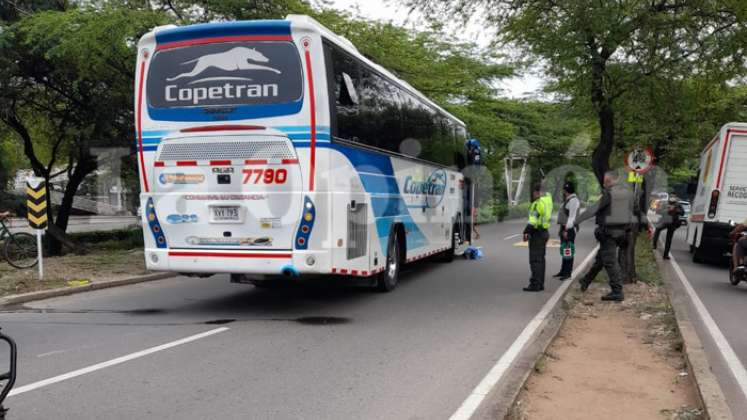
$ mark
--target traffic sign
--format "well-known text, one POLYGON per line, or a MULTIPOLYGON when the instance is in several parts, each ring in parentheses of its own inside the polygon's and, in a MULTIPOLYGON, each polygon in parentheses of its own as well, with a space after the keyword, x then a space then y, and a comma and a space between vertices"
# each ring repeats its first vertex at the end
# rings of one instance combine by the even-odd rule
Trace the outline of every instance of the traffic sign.
POLYGON ((27 200, 27 217, 30 227, 36 230, 38 263, 38 272, 39 280, 43 280, 43 265, 42 242, 42 230, 46 228, 48 224, 48 204, 46 190, 46 184, 43 179, 37 178, 30 178, 27 182, 26 186, 27 200))
POLYGON ((630 170, 639 174, 643 174, 649 171, 654 165, 654 154, 652 149, 650 148, 643 149, 638 147, 626 155, 625 161, 626 165, 630 170))
POLYGON ((644 179, 643 175, 635 172, 629 172, 628 175, 628 183, 632 183, 641 184, 643 183, 644 179))
POLYGON ((34 229, 45 229, 48 224, 48 217, 47 213, 48 205, 46 193, 46 185, 44 181, 40 180, 29 180, 27 183, 26 194, 27 192, 27 217, 30 227, 34 229))

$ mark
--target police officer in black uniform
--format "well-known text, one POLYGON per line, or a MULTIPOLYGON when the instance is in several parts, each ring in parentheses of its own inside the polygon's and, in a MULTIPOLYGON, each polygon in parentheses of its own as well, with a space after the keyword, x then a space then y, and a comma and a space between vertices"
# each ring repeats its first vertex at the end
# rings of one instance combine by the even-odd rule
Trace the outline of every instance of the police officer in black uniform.
POLYGON ((632 227, 634 204, 634 193, 619 181, 619 174, 615 171, 610 171, 605 174, 603 194, 600 200, 577 218, 576 225, 595 215, 597 227, 595 231, 595 236, 599 242, 600 247, 594 264, 589 271, 580 281, 582 291, 586 291, 597 274, 604 268, 608 275, 611 292, 601 298, 605 301, 624 301, 623 284, 623 275, 618 259, 618 248, 624 249, 627 235, 632 227))

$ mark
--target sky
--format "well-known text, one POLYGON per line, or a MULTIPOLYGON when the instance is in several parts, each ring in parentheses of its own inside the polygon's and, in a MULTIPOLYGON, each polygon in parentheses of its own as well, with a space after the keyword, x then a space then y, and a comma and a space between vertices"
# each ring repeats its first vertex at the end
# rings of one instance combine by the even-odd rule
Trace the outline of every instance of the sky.
MULTIPOLYGON (((398 5, 397 1, 371 0, 327 0, 329 5, 337 9, 354 12, 370 19, 388 21, 415 29, 423 28, 417 11, 410 14, 408 9, 398 5)), ((538 92, 543 86, 543 78, 535 72, 528 72, 517 76, 503 80, 499 85, 503 89, 502 96, 514 98, 522 98, 538 96, 538 92)), ((461 25, 453 29, 454 35, 467 41, 472 41, 486 48, 490 41, 490 34, 485 32, 479 24, 472 22, 466 25, 466 31, 461 25)))

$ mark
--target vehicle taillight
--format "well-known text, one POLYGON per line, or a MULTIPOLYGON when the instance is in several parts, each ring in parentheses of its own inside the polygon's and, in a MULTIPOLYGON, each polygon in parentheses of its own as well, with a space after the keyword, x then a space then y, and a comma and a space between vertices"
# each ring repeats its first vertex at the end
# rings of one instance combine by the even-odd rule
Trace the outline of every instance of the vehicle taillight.
POLYGON ((711 199, 708 213, 708 217, 711 218, 715 218, 719 200, 720 193, 719 190, 713 190, 711 195, 711 199))

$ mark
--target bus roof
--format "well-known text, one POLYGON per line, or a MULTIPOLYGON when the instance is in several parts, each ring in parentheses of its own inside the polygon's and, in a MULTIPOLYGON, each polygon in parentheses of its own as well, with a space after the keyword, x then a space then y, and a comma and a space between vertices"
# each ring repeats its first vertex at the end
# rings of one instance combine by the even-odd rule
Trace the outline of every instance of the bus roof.
POLYGON ((401 79, 385 68, 373 62, 362 54, 359 51, 351 41, 346 38, 336 34, 312 18, 306 15, 287 15, 286 20, 294 24, 314 30, 320 33, 324 38, 358 59, 401 86, 421 100, 464 127, 466 127, 466 124, 432 101, 413 87, 407 82, 401 79))

